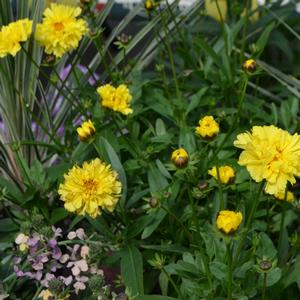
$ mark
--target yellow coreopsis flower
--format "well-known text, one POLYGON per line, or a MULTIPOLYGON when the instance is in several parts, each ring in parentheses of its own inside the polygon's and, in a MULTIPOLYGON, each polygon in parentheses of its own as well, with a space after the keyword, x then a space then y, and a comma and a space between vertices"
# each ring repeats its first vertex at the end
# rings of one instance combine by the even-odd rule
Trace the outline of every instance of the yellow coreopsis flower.
POLYGON ((98 88, 97 91, 100 96, 102 100, 101 104, 103 106, 113 110, 113 111, 117 111, 123 113, 121 114, 127 115, 133 112, 133 111, 129 106, 130 103, 132 99, 132 95, 131 95, 129 90, 125 84, 121 84, 116 88, 110 84, 106 84, 98 88))
POLYGON ((90 120, 83 122, 80 127, 77 128, 77 131, 79 139, 83 142, 85 142, 89 140, 89 139, 95 135, 96 131, 96 130, 92 121, 90 120))
POLYGON ((52 296, 53 298, 53 294, 49 291, 51 290, 46 289, 46 290, 41 291, 38 297, 44 299, 42 300, 47 300, 51 299, 52 296))
POLYGON ((215 165, 211 170, 208 171, 208 174, 212 176, 217 180, 224 184, 227 184, 233 182, 235 177, 235 172, 233 168, 229 166, 222 166, 218 167, 218 173, 215 165))
POLYGON ((181 148, 180 148, 172 152, 171 160, 174 164, 176 167, 181 168, 185 167, 187 164, 189 160, 189 156, 187 151, 185 149, 181 148))
POLYGON ((145 8, 147 12, 150 12, 155 9, 156 5, 155 1, 153 0, 145 0, 144 5, 145 8))
MULTIPOLYGON (((206 14, 210 16, 218 21, 224 20, 226 19, 228 7, 227 6, 227 0, 205 0, 205 8, 206 14), (218 8, 219 5, 219 10, 218 8)), ((256 0, 252 0, 251 5, 251 9, 252 11, 257 9, 258 7, 258 1, 256 0)), ((256 11, 250 18, 250 20, 254 21, 258 20, 259 16, 259 15, 256 11)), ((245 9, 241 15, 242 16, 246 15, 245 14, 245 9)))
POLYGON ((256 61, 253 59, 250 59, 246 60, 243 64, 243 66, 244 70, 245 70, 251 73, 255 71, 256 69, 256 65, 257 67, 256 61))
POLYGON ((288 191, 287 190, 287 194, 285 198, 285 190, 284 192, 280 192, 274 195, 275 198, 279 200, 285 200, 289 202, 293 202, 295 200, 295 196, 292 192, 288 191))
POLYGON ((234 142, 234 145, 239 148, 243 149, 238 162, 241 166, 245 166, 253 179, 257 182, 261 182, 265 179, 267 183, 265 189, 266 192, 273 195, 277 194, 284 193, 288 181, 292 184, 296 183, 295 176, 300 176, 300 136, 297 134, 292 135, 288 132, 272 125, 270 126, 254 126, 250 132, 239 134, 234 142))
POLYGON ((82 18, 76 18, 81 14, 81 9, 78 7, 69 6, 57 4, 51 4, 51 7, 46 9, 44 12, 44 16, 42 24, 37 24, 35 37, 41 46, 45 47, 45 52, 48 54, 53 54, 58 57, 62 57, 65 53, 69 51, 77 48, 79 43, 83 36, 88 30, 87 24, 82 18))
POLYGON ((60 184, 58 192, 63 202, 65 202, 64 207, 69 211, 81 215, 87 214, 94 218, 98 215, 100 215, 103 209, 105 209, 111 212, 114 210, 120 196, 121 190, 121 182, 117 179, 118 175, 115 171, 112 170, 110 165, 104 163, 97 158, 89 162, 84 162, 82 167, 75 166, 64 175, 64 182, 60 184))
POLYGON ((4 57, 9 54, 13 56, 14 56, 20 51, 21 47, 21 43, 27 41, 30 36, 32 32, 32 21, 26 18, 27 19, 21 19, 15 22, 13 22, 7 25, 2 27, 0 33, 0 57, 4 57))
POLYGON ((218 229, 227 235, 235 233, 238 229, 243 219, 241 212, 236 212, 228 210, 223 210, 218 213, 218 215, 216 221, 216 225, 218 229))
POLYGON ((203 138, 206 139, 210 139, 214 137, 218 134, 220 130, 219 125, 215 120, 213 116, 206 116, 199 120, 199 125, 200 126, 196 127, 196 134, 197 134, 203 138))

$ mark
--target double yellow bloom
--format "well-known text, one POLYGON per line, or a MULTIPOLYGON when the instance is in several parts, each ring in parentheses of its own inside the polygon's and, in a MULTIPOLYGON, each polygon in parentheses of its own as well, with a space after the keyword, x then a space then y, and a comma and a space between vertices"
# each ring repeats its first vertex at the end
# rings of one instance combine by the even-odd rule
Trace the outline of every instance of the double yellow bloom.
POLYGON ((274 195, 281 195, 285 193, 286 188, 288 181, 293 185, 296 181, 295 176, 300 176, 300 136, 297 134, 292 135, 288 132, 272 125, 270 126, 255 126, 248 132, 240 134, 234 142, 234 146, 243 149, 238 161, 241 166, 245 166, 249 172, 251 176, 256 182, 260 182, 264 180, 267 182, 265 190, 268 193, 274 195))

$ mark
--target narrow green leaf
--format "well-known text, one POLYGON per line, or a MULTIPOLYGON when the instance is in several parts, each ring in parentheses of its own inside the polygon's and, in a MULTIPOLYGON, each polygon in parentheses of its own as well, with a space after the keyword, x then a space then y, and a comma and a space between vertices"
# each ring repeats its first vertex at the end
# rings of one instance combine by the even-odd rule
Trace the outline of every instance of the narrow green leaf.
POLYGON ((132 245, 128 245, 128 246, 124 248, 121 254, 121 274, 127 288, 129 289, 132 296, 144 295, 143 278, 143 258, 141 253, 136 247, 132 245))

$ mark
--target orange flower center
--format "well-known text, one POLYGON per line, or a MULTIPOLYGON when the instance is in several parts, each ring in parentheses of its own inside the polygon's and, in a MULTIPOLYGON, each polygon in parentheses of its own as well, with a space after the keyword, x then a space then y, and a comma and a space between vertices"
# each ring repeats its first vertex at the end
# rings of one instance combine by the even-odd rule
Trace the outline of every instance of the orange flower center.
POLYGON ((54 24, 54 28, 56 31, 60 31, 64 29, 64 26, 62 22, 55 22, 54 24))
POLYGON ((86 192, 90 193, 94 190, 95 190, 97 186, 97 182, 96 182, 92 179, 86 179, 88 180, 84 180, 84 186, 86 190, 86 192))

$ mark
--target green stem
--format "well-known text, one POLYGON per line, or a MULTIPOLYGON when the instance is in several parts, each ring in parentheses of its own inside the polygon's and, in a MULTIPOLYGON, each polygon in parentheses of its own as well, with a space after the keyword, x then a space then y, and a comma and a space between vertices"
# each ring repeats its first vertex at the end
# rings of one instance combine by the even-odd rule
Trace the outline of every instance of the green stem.
POLYGON ((264 300, 268 299, 266 297, 266 293, 267 279, 267 273, 264 273, 263 285, 262 294, 262 298, 260 299, 264 300))
POLYGON ((250 225, 252 221, 256 210, 259 202, 260 196, 264 186, 264 180, 260 185, 255 198, 254 198, 250 213, 246 222, 245 229, 245 230, 242 235, 235 257, 236 258, 235 265, 237 261, 238 260, 245 242, 246 238, 250 228, 250 225))
POLYGON ((192 236, 188 230, 177 216, 167 208, 163 206, 160 207, 167 212, 182 228, 187 235, 189 240, 189 243, 192 244, 192 236))
POLYGON ((226 242, 227 255, 228 261, 228 276, 227 297, 228 300, 232 300, 232 287, 233 275, 232 268, 233 270, 232 259, 232 254, 231 243, 231 239, 230 242, 226 242))
POLYGON ((177 286, 169 274, 165 269, 166 268, 162 268, 163 273, 164 273, 172 285, 178 296, 178 299, 180 300, 184 300, 184 298, 181 292, 178 288, 177 286))
POLYGON ((264 181, 262 181, 260 185, 256 196, 253 202, 253 204, 251 208, 251 210, 246 223, 246 228, 248 232, 250 225, 252 221, 258 205, 260 196, 264 186, 264 181))
POLYGON ((166 38, 164 39, 160 37, 160 39, 164 44, 166 48, 168 57, 170 61, 171 67, 171 69, 173 77, 176 93, 177 98, 180 99, 181 97, 178 80, 176 72, 176 68, 175 66, 174 59, 170 45, 167 38, 170 34, 171 37, 171 34, 167 27, 165 23, 164 17, 160 10, 160 14, 163 27, 165 31, 165 34, 166 38))
POLYGON ((216 156, 220 151, 228 139, 230 135, 235 128, 238 122, 245 97, 248 83, 248 76, 246 76, 245 79, 242 90, 241 96, 239 100, 237 112, 235 116, 235 118, 233 122, 225 136, 222 142, 216 150, 213 155, 213 157, 217 157, 216 156))
MULTIPOLYGON (((193 222, 196 226, 196 230, 198 235, 197 244, 199 249, 199 253, 204 266, 205 272, 208 282, 210 290, 211 292, 213 289, 212 278, 207 261, 204 250, 202 246, 202 240, 199 222, 197 215, 196 205, 195 205, 192 194, 191 195, 191 190, 188 186, 188 189, 187 189, 191 207, 192 207, 192 214, 193 222)), ((211 294, 210 293, 208 296, 210 300, 211 298, 211 294)))

